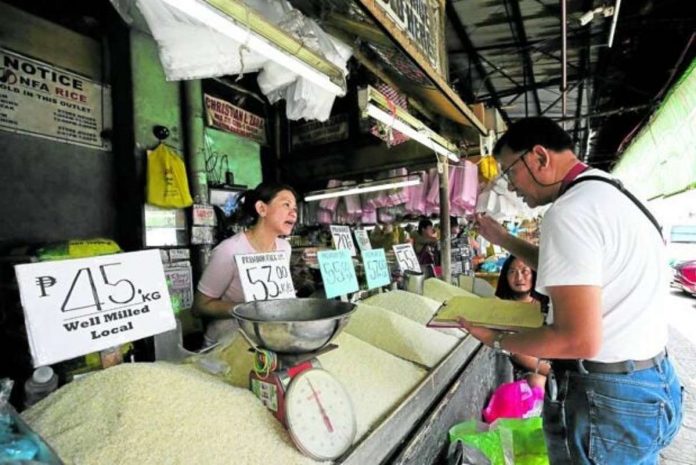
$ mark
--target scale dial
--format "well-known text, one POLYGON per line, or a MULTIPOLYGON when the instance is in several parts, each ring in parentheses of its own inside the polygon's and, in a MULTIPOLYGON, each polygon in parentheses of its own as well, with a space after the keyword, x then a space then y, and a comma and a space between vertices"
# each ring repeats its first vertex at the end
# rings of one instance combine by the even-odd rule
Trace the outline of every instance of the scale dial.
POLYGON ((356 421, 350 397, 340 383, 329 372, 316 368, 305 371, 293 378, 285 397, 286 424, 293 441, 302 452, 316 460, 331 460, 340 456, 352 445, 356 432, 356 421))

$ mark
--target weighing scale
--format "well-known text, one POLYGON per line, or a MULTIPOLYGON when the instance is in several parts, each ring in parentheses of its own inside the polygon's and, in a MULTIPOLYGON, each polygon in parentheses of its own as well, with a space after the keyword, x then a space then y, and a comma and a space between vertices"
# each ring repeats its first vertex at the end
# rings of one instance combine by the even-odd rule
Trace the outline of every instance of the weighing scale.
POLYGON ((354 309, 354 304, 320 299, 289 299, 283 300, 249 302, 236 307, 232 313, 240 322, 240 331, 255 351, 255 366, 249 376, 250 389, 275 415, 287 428, 293 441, 301 452, 316 460, 332 460, 338 458, 352 445, 357 429, 352 402, 345 388, 327 371, 322 369, 317 357, 339 347, 330 343, 340 332, 347 322, 348 316, 354 309), (280 305, 285 316, 283 321, 262 319, 276 313, 280 305), (301 320, 288 321, 293 315, 301 320), (253 320, 249 319, 249 313, 255 313, 253 320), (315 312, 321 308, 322 318, 315 312))

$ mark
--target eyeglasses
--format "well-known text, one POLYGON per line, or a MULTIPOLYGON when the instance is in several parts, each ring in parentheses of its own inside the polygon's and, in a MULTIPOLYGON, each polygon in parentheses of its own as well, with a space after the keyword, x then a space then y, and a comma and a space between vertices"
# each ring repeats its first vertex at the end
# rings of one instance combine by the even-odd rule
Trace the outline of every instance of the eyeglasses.
POLYGON ((507 184, 511 184, 510 175, 509 173, 513 166, 521 160, 523 161, 525 155, 531 151, 529 150, 525 150, 504 170, 501 171, 500 177, 504 179, 505 180, 507 184))

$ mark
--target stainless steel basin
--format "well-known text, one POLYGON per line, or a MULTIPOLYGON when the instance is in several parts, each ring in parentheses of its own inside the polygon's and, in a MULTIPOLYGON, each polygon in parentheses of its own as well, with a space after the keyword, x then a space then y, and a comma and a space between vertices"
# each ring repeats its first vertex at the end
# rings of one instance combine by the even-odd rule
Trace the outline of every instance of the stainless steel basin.
POLYGON ((312 298, 297 298, 249 302, 235 306, 230 313, 238 320, 243 331, 258 346, 278 353, 293 354, 300 354, 319 350, 333 340, 347 324, 350 314, 356 309, 354 304, 332 300, 312 298))

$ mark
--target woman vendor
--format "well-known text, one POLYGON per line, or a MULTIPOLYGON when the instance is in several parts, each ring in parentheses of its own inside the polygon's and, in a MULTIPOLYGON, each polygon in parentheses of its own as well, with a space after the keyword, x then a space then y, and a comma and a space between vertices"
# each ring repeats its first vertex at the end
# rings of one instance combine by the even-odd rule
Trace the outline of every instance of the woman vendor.
POLYGON ((235 260, 235 255, 284 251, 290 256, 291 246, 282 236, 290 235, 297 220, 296 194, 292 188, 285 185, 270 183, 261 183, 255 188, 241 194, 235 215, 237 223, 247 226, 246 230, 226 239, 213 249, 211 259, 198 284, 194 302, 196 312, 209 320, 205 336, 205 345, 209 346, 215 343, 224 335, 238 328, 237 322, 231 318, 230 310, 236 305, 245 301, 241 281, 235 260))

